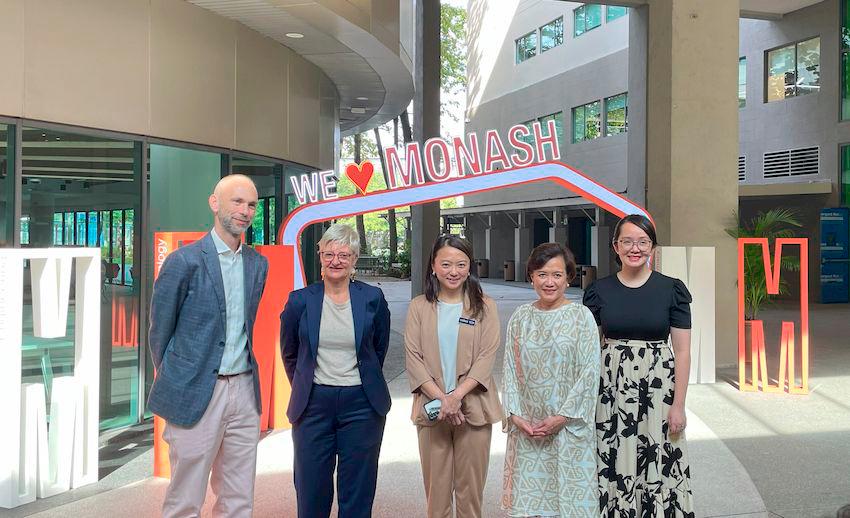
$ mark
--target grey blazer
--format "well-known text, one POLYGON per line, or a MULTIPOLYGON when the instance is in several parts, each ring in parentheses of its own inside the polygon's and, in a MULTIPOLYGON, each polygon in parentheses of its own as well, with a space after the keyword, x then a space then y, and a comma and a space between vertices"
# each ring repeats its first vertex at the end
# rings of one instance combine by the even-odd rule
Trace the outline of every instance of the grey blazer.
MULTIPOLYGON (((154 284, 150 313, 149 346, 157 374, 148 399, 148 406, 151 411, 171 423, 182 426, 192 426, 202 417, 212 397, 225 344, 225 324, 226 320, 224 287, 219 260, 213 239, 209 233, 200 240, 176 250, 167 257, 154 284)), ((243 257, 247 342, 250 362, 253 374, 257 409, 261 411, 261 402, 258 367, 253 351, 253 329, 258 306, 264 289, 269 263, 250 246, 242 246, 243 257)))

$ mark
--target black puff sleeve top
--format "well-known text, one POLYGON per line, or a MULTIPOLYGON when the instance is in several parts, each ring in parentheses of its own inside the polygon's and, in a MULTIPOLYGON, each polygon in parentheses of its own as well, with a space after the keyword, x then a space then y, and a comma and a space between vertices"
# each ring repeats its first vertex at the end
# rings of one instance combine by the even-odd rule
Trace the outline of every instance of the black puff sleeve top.
POLYGON ((622 284, 616 274, 597 280, 585 292, 583 302, 592 312, 605 337, 615 339, 630 339, 652 341, 667 340, 671 327, 690 330, 691 324, 690 304, 693 299, 682 281, 653 271, 647 281, 639 288, 631 288, 622 284))

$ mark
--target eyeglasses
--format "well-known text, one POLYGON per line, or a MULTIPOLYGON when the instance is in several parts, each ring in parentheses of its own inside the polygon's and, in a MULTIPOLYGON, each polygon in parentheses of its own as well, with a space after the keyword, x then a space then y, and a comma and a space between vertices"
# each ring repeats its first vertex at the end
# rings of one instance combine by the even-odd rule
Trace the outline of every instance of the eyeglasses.
POLYGON ((629 250, 636 244, 640 251, 648 251, 652 246, 652 241, 648 239, 641 239, 636 241, 629 238, 623 238, 616 241, 620 246, 628 250, 629 250))
POLYGON ((319 255, 321 259, 325 262, 330 263, 336 258, 342 263, 348 263, 351 259, 353 254, 345 252, 340 252, 336 253, 327 251, 328 252, 320 252, 319 255))

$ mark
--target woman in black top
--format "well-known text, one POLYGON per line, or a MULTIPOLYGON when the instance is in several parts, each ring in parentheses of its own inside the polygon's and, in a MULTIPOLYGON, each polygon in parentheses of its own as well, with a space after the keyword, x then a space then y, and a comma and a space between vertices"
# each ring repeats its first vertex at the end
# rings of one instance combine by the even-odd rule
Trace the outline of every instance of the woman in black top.
POLYGON ((597 462, 600 490, 600 509, 602 517, 693 517, 694 513, 685 443, 685 402, 690 364, 691 295, 681 281, 651 270, 648 264, 657 244, 654 227, 647 217, 631 214, 620 221, 614 231, 613 247, 622 270, 616 274, 599 280, 586 290, 583 303, 590 308, 602 330, 603 340, 601 379, 596 419, 597 441, 597 462))

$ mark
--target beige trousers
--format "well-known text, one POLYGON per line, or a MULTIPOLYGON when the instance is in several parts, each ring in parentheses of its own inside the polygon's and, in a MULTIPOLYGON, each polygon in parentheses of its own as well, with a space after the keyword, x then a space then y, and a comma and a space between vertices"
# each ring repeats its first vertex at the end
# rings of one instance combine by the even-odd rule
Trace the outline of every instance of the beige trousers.
POLYGON ((459 426, 454 426, 446 422, 439 422, 433 426, 418 426, 419 449, 427 502, 427 518, 451 518, 453 496, 457 518, 482 518, 483 492, 487 476, 492 430, 492 425, 472 426, 467 423, 459 426))
POLYGON ((171 481, 167 490, 162 512, 163 518, 193 518, 199 516, 205 499, 208 480, 216 499, 212 515, 216 517, 240 518, 252 516, 257 447, 259 436, 259 415, 256 408, 252 373, 248 372, 241 375, 218 378, 211 400, 202 418, 193 427, 183 427, 167 422, 162 438, 169 444, 169 456, 171 468, 171 481))

